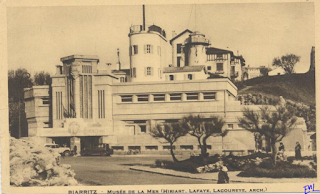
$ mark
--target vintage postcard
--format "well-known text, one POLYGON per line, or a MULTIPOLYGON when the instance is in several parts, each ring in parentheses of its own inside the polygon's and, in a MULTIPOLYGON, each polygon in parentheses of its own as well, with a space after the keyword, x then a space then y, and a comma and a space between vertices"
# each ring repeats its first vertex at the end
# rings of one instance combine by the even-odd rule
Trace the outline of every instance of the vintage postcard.
POLYGON ((316 54, 319 4, 313 1, 205 1, 40 1, 4 1, 0 2, 1 24, 1 151, 2 193, 128 194, 155 193, 254 193, 287 192, 314 193, 320 192, 319 177, 317 167, 317 137, 316 80, 318 59, 316 54))

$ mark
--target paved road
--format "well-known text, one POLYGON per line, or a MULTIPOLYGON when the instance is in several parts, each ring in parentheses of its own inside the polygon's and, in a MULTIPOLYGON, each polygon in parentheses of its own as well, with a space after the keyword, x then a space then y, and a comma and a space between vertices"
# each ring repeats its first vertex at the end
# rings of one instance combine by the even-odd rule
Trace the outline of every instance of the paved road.
POLYGON ((166 159, 171 160, 170 156, 163 156, 159 157, 153 156, 144 157, 132 156, 113 156, 109 157, 95 156, 90 156, 86 157, 66 157, 62 159, 61 163, 66 164, 70 164, 72 169, 76 172, 76 178, 81 184, 88 185, 125 185, 164 184, 212 184, 216 182, 205 180, 200 180, 177 177, 156 174, 136 171, 130 170, 130 166, 137 165, 147 165, 154 164, 156 159, 166 159))

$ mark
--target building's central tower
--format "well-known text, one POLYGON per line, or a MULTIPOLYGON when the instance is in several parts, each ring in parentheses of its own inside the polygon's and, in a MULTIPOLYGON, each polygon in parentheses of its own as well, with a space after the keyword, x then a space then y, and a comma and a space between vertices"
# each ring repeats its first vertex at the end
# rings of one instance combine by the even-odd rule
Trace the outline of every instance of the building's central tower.
POLYGON ((155 25, 145 25, 145 10, 143 5, 143 25, 130 26, 129 41, 130 68, 131 72, 131 81, 134 82, 159 81, 163 79, 162 72, 162 68, 166 66, 166 49, 167 43, 166 34, 164 30, 160 27, 155 25))

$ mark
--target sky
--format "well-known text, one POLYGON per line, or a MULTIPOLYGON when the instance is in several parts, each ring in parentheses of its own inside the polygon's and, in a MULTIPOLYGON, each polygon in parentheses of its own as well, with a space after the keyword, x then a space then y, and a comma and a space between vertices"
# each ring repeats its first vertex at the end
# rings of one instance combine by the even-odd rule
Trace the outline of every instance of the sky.
MULTIPOLYGON (((310 63, 310 55, 311 47, 315 45, 314 4, 310 2, 306 3, 296 2, 298 3, 256 3, 226 4, 192 4, 146 5, 146 23, 158 25, 166 31, 168 41, 172 38, 172 30, 179 34, 186 29, 199 31, 211 40, 211 46, 232 51, 236 54, 238 53, 244 57, 247 65, 254 67, 259 66, 271 66, 273 58, 292 53, 301 57, 300 61, 296 66, 296 72, 301 73, 308 71, 310 63)), ((25 68, 32 74, 37 71, 44 71, 54 74, 56 65, 61 64, 60 58, 74 54, 91 55, 98 55, 100 59, 100 64, 111 63, 115 64, 117 60, 117 48, 120 48, 120 58, 123 68, 129 68, 129 40, 128 36, 130 25, 142 25, 142 5, 117 5, 99 6, 29 7, 9 7, 7 11, 8 61, 9 69, 25 68)))

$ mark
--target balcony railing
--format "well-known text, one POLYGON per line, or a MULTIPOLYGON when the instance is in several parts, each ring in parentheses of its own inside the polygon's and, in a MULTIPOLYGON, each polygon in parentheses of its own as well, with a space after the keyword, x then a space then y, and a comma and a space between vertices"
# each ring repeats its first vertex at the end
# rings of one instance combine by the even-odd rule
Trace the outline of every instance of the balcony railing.
POLYGON ((202 43, 206 44, 210 44, 210 41, 204 37, 199 36, 201 37, 196 36, 192 36, 188 38, 187 43, 200 43, 204 44, 202 43))
POLYGON ((156 32, 163 36, 164 37, 166 37, 166 33, 161 27, 154 25, 147 25, 145 28, 145 30, 143 30, 143 25, 135 25, 130 27, 130 33, 138 33, 143 31, 152 32, 156 32))

